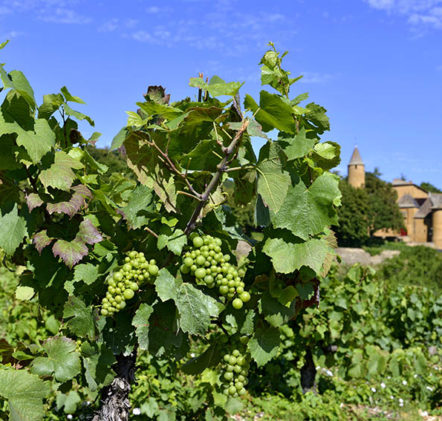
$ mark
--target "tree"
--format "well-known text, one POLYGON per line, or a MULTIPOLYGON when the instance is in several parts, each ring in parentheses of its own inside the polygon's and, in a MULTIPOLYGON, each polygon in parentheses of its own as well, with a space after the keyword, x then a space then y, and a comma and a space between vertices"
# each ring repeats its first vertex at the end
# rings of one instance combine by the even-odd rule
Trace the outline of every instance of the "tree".
POLYGON ((398 230, 403 227, 403 218, 397 203, 397 194, 390 184, 384 181, 380 178, 381 174, 376 167, 373 173, 367 172, 366 177, 365 188, 355 188, 349 185, 346 179, 340 180, 340 189, 342 193, 342 206, 338 209, 339 220, 339 224, 335 229, 339 245, 344 246, 361 246, 368 243, 376 230, 387 229, 398 230))
POLYGON ((442 193, 442 190, 441 190, 435 186, 428 182, 422 182, 420 185, 420 187, 428 192, 438 193, 442 193))
POLYGON ((345 179, 341 179, 339 186, 342 194, 342 206, 338 209, 339 225, 334 228, 339 245, 346 247, 358 247, 365 244, 370 238, 369 228, 370 218, 369 198, 366 190, 352 187, 345 179))
POLYGON ((339 162, 339 145, 320 141, 320 136, 330 128, 326 110, 313 102, 302 105, 308 94, 290 98, 290 86, 298 80, 282 68, 282 57, 272 46, 261 60, 262 82, 277 92, 261 91, 258 103, 246 94, 243 108, 239 99, 240 82, 226 82, 214 75, 208 83, 201 77, 190 79, 190 86, 197 89, 197 99, 186 98, 173 104, 162 86, 150 86, 137 112, 129 112, 128 122, 113 140, 112 149, 124 150, 126 161, 137 181, 129 179, 124 171, 106 176, 109 168, 96 161, 86 146, 98 138, 84 139, 78 129, 78 119, 94 125, 93 119, 72 108, 85 103, 63 87, 59 93, 44 96, 39 106, 29 83, 20 71, 7 72, 0 64, 0 76, 5 94, 0 110, 0 245, 8 259, 24 267, 17 292, 26 300, 35 297, 42 309, 54 319, 51 338, 31 345, 2 343, 2 349, 12 349, 0 364, 0 397, 7 401, 14 419, 41 420, 46 397, 70 410, 83 399, 94 402, 95 420, 128 420, 130 405, 128 397, 135 376, 137 356, 144 353, 182 362, 183 369, 196 376, 211 368, 213 392, 207 403, 207 418, 214 418, 213 407, 222 412, 247 393, 247 369, 252 360, 260 367, 277 355, 280 342, 279 327, 296 317, 302 307, 317 303, 320 280, 329 270, 333 255, 330 226, 337 221, 336 207, 340 204, 339 178, 327 171, 339 162), (232 212, 224 205, 226 193, 222 183, 229 178, 235 185, 233 196, 235 203, 255 203, 258 222, 264 231, 262 241, 248 245, 232 212), (251 142, 253 135, 267 139, 256 158, 251 142), (192 343, 199 343, 200 356, 189 356, 192 343), (268 139, 269 131, 277 132, 277 140, 268 139))
POLYGON ((366 175, 365 189, 368 195, 369 219, 369 227, 371 237, 376 230, 386 229, 399 230, 404 227, 403 218, 397 203, 397 194, 390 183, 383 181, 378 170, 373 173, 367 172, 366 175))

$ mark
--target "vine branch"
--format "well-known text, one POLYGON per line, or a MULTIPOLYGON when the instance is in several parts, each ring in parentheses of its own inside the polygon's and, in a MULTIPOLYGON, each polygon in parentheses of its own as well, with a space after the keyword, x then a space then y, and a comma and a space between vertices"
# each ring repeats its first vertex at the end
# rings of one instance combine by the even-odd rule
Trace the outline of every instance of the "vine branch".
POLYGON ((227 169, 228 165, 236 154, 236 148, 243 134, 246 130, 249 124, 249 119, 244 119, 241 127, 239 131, 238 131, 229 145, 225 150, 225 155, 221 162, 217 166, 217 170, 210 181, 205 190, 201 195, 201 198, 190 219, 186 226, 185 230, 185 234, 189 234, 195 227, 196 222, 200 215, 201 211, 204 207, 209 199, 210 195, 212 191, 217 185, 222 175, 227 169))

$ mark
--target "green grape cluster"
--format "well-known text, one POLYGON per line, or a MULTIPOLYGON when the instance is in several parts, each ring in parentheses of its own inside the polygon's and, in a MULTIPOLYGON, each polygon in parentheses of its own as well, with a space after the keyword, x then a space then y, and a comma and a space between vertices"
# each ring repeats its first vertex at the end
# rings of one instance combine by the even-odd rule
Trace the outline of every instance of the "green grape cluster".
POLYGON ((246 357, 244 357, 238 349, 234 349, 230 354, 225 354, 223 358, 223 365, 221 375, 221 379, 224 389, 223 391, 225 395, 232 396, 243 396, 246 392, 247 378, 249 367, 249 362, 246 357))
POLYGON ((222 243, 221 239, 208 235, 202 237, 198 236, 193 237, 192 241, 193 247, 184 254, 181 268, 181 272, 185 274, 189 273, 195 277, 197 281, 204 284, 210 288, 217 286, 221 295, 233 300, 232 305, 235 309, 239 309, 243 307, 243 303, 248 302, 251 298, 249 293, 244 290, 245 285, 242 279, 245 274, 244 269, 239 269, 230 263, 229 264, 230 256, 222 253, 221 247, 222 243))
POLYGON ((145 257, 143 252, 131 251, 125 254, 124 264, 107 280, 108 288, 106 295, 102 301, 102 305, 101 314, 105 316, 112 315, 126 307, 126 302, 134 297, 135 293, 139 290, 139 286, 144 283, 153 283, 159 270, 155 260, 151 259, 149 262, 145 257))

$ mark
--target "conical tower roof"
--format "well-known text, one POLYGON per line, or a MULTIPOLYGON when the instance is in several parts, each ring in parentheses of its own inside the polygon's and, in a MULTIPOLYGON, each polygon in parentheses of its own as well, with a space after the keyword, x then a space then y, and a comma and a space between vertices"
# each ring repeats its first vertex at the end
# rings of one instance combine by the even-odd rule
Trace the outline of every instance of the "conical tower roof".
POLYGON ((349 165, 364 165, 358 149, 356 146, 351 157, 351 159, 349 163, 349 165))

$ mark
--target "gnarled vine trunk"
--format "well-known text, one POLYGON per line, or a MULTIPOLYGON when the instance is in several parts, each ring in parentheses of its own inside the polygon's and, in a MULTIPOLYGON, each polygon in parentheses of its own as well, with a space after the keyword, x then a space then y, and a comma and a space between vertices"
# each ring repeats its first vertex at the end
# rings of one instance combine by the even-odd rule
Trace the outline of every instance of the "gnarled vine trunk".
POLYGON ((117 375, 110 385, 103 389, 100 409, 94 417, 92 421, 128 421, 131 405, 128 397, 131 390, 131 385, 135 380, 136 349, 133 353, 128 356, 121 355, 117 356, 117 363, 114 368, 117 374, 117 375))

